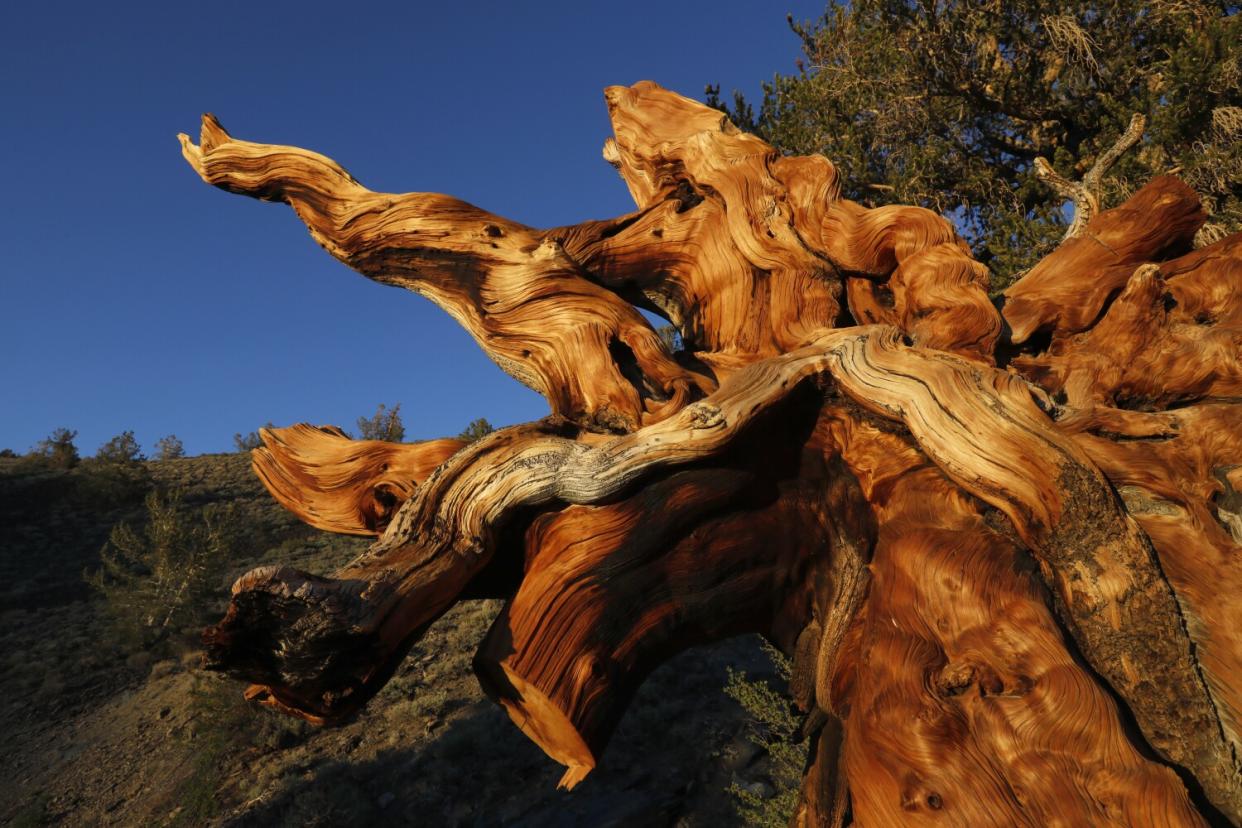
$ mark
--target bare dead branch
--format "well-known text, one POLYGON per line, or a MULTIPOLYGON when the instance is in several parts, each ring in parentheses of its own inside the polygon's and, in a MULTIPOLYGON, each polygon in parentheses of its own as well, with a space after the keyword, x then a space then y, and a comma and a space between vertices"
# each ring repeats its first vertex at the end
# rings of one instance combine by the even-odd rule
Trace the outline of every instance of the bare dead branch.
POLYGON ((1073 218, 1063 238, 1064 242, 1082 234, 1086 226, 1094 217, 1099 210, 1099 192, 1101 179, 1123 154, 1141 139, 1146 125, 1146 116, 1136 113, 1132 117, 1126 130, 1110 148, 1100 154, 1093 165, 1080 182, 1072 182, 1056 172, 1045 158, 1039 156, 1034 160, 1036 176, 1050 186, 1061 196, 1073 202, 1074 208, 1073 218))

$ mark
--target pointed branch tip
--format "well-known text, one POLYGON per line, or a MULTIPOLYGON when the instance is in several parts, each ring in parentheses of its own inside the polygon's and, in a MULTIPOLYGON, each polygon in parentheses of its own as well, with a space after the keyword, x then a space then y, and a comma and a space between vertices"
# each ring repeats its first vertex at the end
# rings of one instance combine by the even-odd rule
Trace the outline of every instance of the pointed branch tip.
POLYGON ((203 152, 208 152, 220 145, 231 140, 231 136, 216 117, 211 113, 203 113, 201 121, 200 144, 203 152))

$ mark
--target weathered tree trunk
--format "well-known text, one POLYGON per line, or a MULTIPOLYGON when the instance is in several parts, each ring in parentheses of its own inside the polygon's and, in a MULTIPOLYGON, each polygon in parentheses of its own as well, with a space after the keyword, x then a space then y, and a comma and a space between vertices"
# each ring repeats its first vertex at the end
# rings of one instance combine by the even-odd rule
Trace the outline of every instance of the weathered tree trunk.
POLYGON ((577 784, 595 765, 635 688, 657 664, 683 648, 741 632, 761 632, 794 658, 793 696, 807 713, 814 748, 796 821, 803 825, 1189 825, 1242 820, 1242 546, 1242 236, 1190 249, 1204 216, 1194 193, 1174 178, 1155 179, 1119 208, 1098 213, 993 304, 986 271, 944 219, 914 206, 867 209, 840 198, 836 171, 827 159, 783 157, 712 110, 648 82, 606 90, 615 136, 604 146, 639 207, 622 218, 536 231, 443 195, 372 193, 329 159, 303 149, 238 141, 207 115, 198 147, 182 136, 184 155, 205 181, 230 191, 290 204, 328 252, 375 280, 412 289, 447 309, 503 369, 546 396, 553 412, 545 421, 503 429, 468 446, 450 440, 410 445, 350 441, 334 428, 265 429, 254 467, 279 501, 316 527, 379 536, 368 552, 328 578, 267 566, 238 580, 226 618, 205 632, 208 665, 253 682, 249 696, 313 721, 330 722, 354 713, 383 685, 420 633, 459 598, 493 594, 509 601, 474 659, 482 686, 577 784), (663 314, 679 329, 686 351, 671 354, 634 305, 663 314))

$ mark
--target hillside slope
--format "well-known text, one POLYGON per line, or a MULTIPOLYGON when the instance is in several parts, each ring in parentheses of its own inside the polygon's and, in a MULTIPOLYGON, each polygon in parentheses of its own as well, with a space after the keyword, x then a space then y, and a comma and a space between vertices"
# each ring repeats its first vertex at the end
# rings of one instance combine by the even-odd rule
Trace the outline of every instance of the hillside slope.
POLYGON ((753 640, 737 640, 685 654, 652 675, 636 699, 598 771, 570 794, 554 790, 562 770, 525 739, 481 693, 469 667, 474 648, 499 608, 499 601, 468 602, 442 618, 407 658, 398 674, 356 721, 327 731, 252 707, 240 700, 241 686, 200 672, 192 645, 156 658, 115 641, 104 605, 84 584, 82 570, 96 567, 110 528, 120 521, 142 524, 144 495, 151 489, 180 490, 188 509, 215 503, 235 503, 249 544, 230 564, 220 590, 236 575, 260 562, 275 561, 326 572, 358 553, 365 541, 320 533, 296 521, 272 501, 251 473, 247 456, 232 453, 148 463, 124 471, 85 464, 70 471, 38 469, 21 460, 0 460, 0 725, 9 740, 0 757, 0 821, 16 824, 125 825, 738 825, 725 789, 734 781, 766 794, 765 758, 748 742, 746 714, 722 692, 727 664, 770 675, 771 667, 753 640))

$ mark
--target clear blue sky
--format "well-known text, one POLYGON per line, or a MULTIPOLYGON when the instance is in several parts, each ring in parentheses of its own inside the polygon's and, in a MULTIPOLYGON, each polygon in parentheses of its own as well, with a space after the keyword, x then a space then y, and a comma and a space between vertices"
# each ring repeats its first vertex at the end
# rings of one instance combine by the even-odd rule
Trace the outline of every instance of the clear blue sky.
POLYGON ((0 208, 0 446, 25 451, 59 425, 75 429, 84 456, 121 430, 132 429, 147 452, 159 437, 175 432, 191 454, 232 450, 232 436, 265 423, 335 423, 349 428, 379 403, 401 402, 408 440, 451 435, 480 415, 499 425, 542 417, 546 403, 499 371, 445 313, 414 294, 369 282, 320 251, 288 208, 229 195, 201 183, 180 157, 176 132, 197 134, 199 113, 211 110, 239 138, 304 146, 334 157, 373 190, 447 192, 528 225, 547 226, 618 214, 632 208, 625 187, 599 154, 608 130, 602 87, 648 79, 698 98, 709 81, 757 98, 761 80, 793 71, 799 43, 785 23, 785 12, 806 20, 822 13, 823 0, 628 1, 623 3, 563 2, 485 3, 19 3, 7 7, 0 37, 1 142, 5 197, 0 208))

